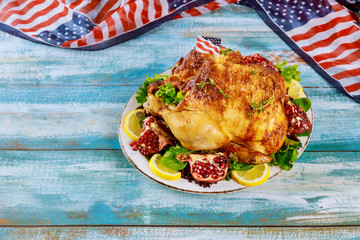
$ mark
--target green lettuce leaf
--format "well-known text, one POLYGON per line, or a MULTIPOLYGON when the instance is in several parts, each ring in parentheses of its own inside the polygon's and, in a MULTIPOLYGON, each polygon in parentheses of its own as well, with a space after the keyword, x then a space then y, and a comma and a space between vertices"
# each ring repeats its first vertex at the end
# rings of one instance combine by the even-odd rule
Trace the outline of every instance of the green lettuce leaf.
POLYGON ((231 154, 230 162, 228 172, 226 178, 225 176, 225 180, 230 181, 231 177, 231 172, 234 171, 246 171, 251 169, 255 166, 252 164, 242 163, 238 162, 238 161, 236 153, 232 153, 234 154, 231 154))
POLYGON ((310 99, 308 98, 301 98, 297 99, 293 99, 292 102, 296 104, 298 106, 304 109, 305 113, 306 112, 311 108, 312 103, 310 99))
POLYGON ((150 83, 157 81, 165 80, 169 78, 169 75, 163 75, 155 74, 155 77, 151 77, 153 78, 147 76, 146 80, 144 81, 142 85, 136 92, 136 101, 142 106, 147 100, 146 98, 148 93, 147 92, 147 88, 150 83))
POLYGON ((285 80, 288 84, 290 84, 292 80, 299 81, 301 81, 300 76, 301 72, 296 69, 298 69, 298 65, 295 64, 295 65, 285 67, 287 64, 286 60, 285 62, 284 60, 283 63, 277 63, 276 66, 280 71, 285 80))
POLYGON ((176 146, 173 146, 168 149, 165 153, 160 160, 161 164, 162 164, 167 167, 174 170, 181 170, 185 168, 187 164, 187 162, 183 162, 176 159, 176 156, 179 154, 187 154, 192 152, 190 151, 182 146, 182 145, 177 144, 176 146))
POLYGON ((176 91, 175 87, 172 86, 171 83, 167 83, 164 85, 159 87, 159 89, 155 94, 156 97, 161 97, 163 102, 167 104, 172 105, 172 104, 177 105, 184 97, 184 95, 180 92, 182 91, 176 91))
POLYGON ((296 134, 296 136, 301 137, 306 136, 310 136, 311 133, 311 129, 310 131, 300 134, 296 134))
POLYGON ((275 158, 271 161, 270 165, 274 166, 278 166, 282 169, 288 171, 293 167, 293 163, 297 160, 298 153, 297 149, 302 147, 302 143, 299 141, 295 141, 291 139, 287 138, 286 139, 282 147, 274 154, 270 156, 274 157, 275 158))

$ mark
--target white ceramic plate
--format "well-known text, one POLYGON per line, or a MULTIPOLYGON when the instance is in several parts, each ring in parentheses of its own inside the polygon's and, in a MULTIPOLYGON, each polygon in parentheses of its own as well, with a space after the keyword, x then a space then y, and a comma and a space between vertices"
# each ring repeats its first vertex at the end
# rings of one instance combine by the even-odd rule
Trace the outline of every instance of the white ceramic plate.
MULTIPOLYGON (((132 141, 127 135, 124 130, 124 124, 125 118, 129 112, 139 107, 139 104, 137 103, 135 98, 136 94, 134 94, 127 103, 123 110, 121 115, 121 119, 119 125, 118 135, 121 148, 125 156, 133 166, 143 174, 153 180, 165 186, 178 190, 195 193, 208 193, 206 194, 225 193, 243 190, 247 188, 247 187, 240 185, 233 180, 227 181, 224 180, 210 186, 210 188, 204 188, 193 182, 188 182, 188 180, 182 178, 178 180, 172 181, 162 179, 156 176, 150 169, 148 165, 148 160, 142 155, 137 151, 132 150, 130 144, 132 141)), ((279 175, 283 171, 278 167, 270 167, 270 176, 268 181, 273 178, 279 175)), ((303 147, 299 151, 298 158, 302 153, 307 145, 311 135, 308 137, 300 137, 303 147)), ((313 113, 311 108, 307 113, 308 117, 313 125, 313 113)), ((165 72, 161 74, 168 74, 165 72)))

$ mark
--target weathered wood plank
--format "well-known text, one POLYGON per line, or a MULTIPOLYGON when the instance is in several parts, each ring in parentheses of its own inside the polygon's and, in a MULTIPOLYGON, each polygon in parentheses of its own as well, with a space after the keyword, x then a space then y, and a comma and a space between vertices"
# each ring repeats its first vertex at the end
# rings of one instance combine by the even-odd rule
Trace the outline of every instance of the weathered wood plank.
POLYGON ((303 82, 305 86, 314 86, 327 87, 331 86, 302 61, 272 30, 268 28, 254 11, 246 7, 237 5, 232 5, 205 15, 193 18, 187 18, 169 22, 138 38, 105 50, 94 52, 71 51, 37 44, 8 35, 0 32, 0 69, 1 73, 0 80, 0 86, 41 85, 80 85, 95 86, 100 85, 104 86, 115 85, 137 85, 141 83, 146 75, 162 72, 172 66, 179 58, 187 53, 194 47, 196 35, 206 35, 222 37, 225 46, 238 49, 245 55, 259 52, 268 57, 274 62, 286 60, 290 63, 296 63, 300 65, 303 73, 303 82), (164 41, 164 39, 171 39, 171 41, 164 41))
POLYGON ((341 239, 358 239, 360 232, 360 227, 322 227, 316 228, 312 227, 300 228, 289 227, 281 228, 270 227, 256 228, 221 228, 217 227, 205 228, 188 228, 178 227, 174 228, 168 227, 35 227, 33 228, 0 228, 0 238, 5 239, 36 239, 40 240, 51 239, 67 240, 78 239, 101 239, 105 240, 120 239, 132 239, 136 240, 155 239, 193 239, 202 240, 228 238, 232 238, 248 240, 274 239, 315 239, 330 239, 334 240, 341 239))
MULTIPOLYGON (((119 149, 119 144, 117 138, 117 130, 119 118, 124 105, 136 90, 136 86, 86 87, 56 87, 0 87, 0 145, 0 149, 119 149)), ((316 151, 333 150, 360 150, 360 105, 333 89, 315 88, 304 89, 313 101, 314 119, 315 124, 313 135, 307 149, 316 151)))
POLYGON ((0 224, 23 225, 74 225, 85 224, 156 225, 176 225, 267 226, 275 225, 282 226, 314 226, 319 225, 328 226, 335 225, 358 224, 360 220, 359 190, 360 152, 305 152, 291 170, 260 186, 241 192, 216 195, 201 195, 181 192, 167 188, 147 178, 133 168, 120 151, 103 151, 85 150, 83 151, 0 151, 0 224))

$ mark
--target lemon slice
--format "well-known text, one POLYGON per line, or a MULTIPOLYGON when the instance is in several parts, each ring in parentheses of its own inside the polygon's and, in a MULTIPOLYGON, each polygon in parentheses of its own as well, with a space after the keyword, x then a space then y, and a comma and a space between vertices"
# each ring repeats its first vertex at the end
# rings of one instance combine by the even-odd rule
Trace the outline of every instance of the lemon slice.
POLYGON ((247 171, 235 171, 231 172, 231 175, 234 180, 238 183, 245 186, 250 187, 256 186, 266 182, 269 177, 270 172, 269 168, 267 164, 258 164, 260 165, 256 165, 251 169, 247 171))
POLYGON ((142 109, 138 109, 132 111, 126 116, 124 125, 124 129, 126 133, 133 141, 137 141, 141 134, 141 127, 139 122, 141 118, 143 118, 145 115, 145 111, 142 109))
POLYGON ((288 94, 291 98, 295 99, 302 98, 304 96, 304 92, 302 87, 300 83, 297 81, 293 80, 289 85, 286 85, 289 87, 288 94))
POLYGON ((162 156, 161 154, 156 154, 152 156, 149 162, 149 166, 152 171, 157 176, 163 179, 168 180, 177 180, 181 178, 181 174, 179 171, 168 168, 161 164, 160 160, 162 156))

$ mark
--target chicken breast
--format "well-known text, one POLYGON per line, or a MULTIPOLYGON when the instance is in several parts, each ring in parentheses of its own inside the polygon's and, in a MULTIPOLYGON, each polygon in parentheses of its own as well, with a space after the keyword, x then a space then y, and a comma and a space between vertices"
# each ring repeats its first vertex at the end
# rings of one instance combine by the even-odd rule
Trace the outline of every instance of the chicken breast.
POLYGON ((285 81, 281 75, 275 68, 261 64, 247 63, 239 52, 232 52, 227 55, 217 55, 203 54, 192 50, 186 57, 181 59, 173 68, 171 77, 162 83, 149 84, 148 93, 148 101, 144 106, 145 110, 153 115, 162 117, 165 121, 174 135, 185 148, 192 150, 212 150, 220 148, 232 142, 242 146, 248 150, 258 152, 264 155, 272 154, 279 150, 285 140, 288 126, 284 108, 284 101, 286 94, 286 88, 285 81), (154 95, 159 84, 169 83, 177 89, 181 91, 185 97, 177 106, 164 104, 161 99, 154 95))

